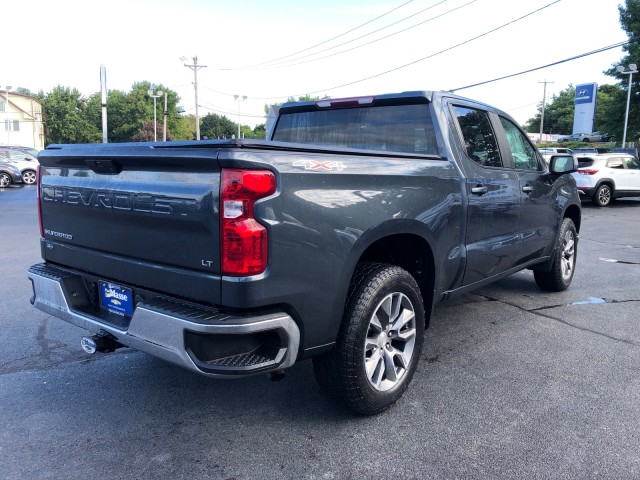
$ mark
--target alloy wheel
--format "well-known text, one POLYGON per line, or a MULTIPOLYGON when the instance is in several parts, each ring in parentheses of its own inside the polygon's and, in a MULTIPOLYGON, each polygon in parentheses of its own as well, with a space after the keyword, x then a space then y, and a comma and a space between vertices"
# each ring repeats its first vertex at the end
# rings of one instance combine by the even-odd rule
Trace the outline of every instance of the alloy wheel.
POLYGON ((366 375, 370 383, 376 390, 385 391, 392 389, 399 383, 409 367, 412 359, 416 338, 416 317, 414 308, 408 297, 401 293, 397 292, 388 295, 378 304, 370 320, 366 338, 364 351, 366 375))

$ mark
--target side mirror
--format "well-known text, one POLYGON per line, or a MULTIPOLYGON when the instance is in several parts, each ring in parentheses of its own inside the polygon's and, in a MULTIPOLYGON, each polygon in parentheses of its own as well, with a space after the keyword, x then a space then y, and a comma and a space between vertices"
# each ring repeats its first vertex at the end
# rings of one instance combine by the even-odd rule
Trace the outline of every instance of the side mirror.
POLYGON ((550 172, 558 174, 571 173, 577 171, 578 167, 578 162, 576 158, 572 155, 553 155, 550 159, 549 166, 550 172))

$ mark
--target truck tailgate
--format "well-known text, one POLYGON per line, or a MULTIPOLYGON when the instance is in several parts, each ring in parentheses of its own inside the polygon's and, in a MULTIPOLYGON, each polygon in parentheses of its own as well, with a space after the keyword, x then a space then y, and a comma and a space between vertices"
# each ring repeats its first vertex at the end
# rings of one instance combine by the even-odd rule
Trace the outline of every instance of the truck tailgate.
MULTIPOLYGON (((188 277, 191 271, 196 278, 201 273, 207 276, 220 274, 220 260, 218 204, 220 173, 217 157, 218 149, 210 145, 206 148, 189 148, 177 146, 166 148, 145 144, 103 145, 97 152, 94 144, 89 151, 84 145, 55 147, 41 152, 39 158, 41 165, 41 207, 44 244, 43 253, 44 259, 69 265, 73 256, 98 255, 121 259, 130 266, 139 264, 141 268, 138 283, 154 287, 142 279, 145 264, 151 265, 158 272, 164 269, 181 271, 188 277), (61 254, 69 259, 61 263, 61 254)), ((127 279, 131 281, 136 279, 128 272, 127 279)))

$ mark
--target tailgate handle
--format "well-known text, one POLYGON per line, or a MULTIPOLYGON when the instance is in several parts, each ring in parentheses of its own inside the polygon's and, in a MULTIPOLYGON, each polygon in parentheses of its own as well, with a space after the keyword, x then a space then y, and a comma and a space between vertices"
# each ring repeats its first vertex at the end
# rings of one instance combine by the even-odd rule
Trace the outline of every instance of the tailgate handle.
POLYGON ((112 160, 102 160, 86 159, 85 164, 92 170, 96 173, 101 174, 105 174, 112 175, 119 174, 122 170, 122 166, 118 163, 112 160))

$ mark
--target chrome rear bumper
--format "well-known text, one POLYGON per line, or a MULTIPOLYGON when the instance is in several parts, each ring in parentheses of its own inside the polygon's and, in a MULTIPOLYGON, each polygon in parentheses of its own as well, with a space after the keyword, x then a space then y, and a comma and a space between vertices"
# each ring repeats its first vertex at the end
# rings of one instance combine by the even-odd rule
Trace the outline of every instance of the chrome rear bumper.
POLYGON ((44 264, 37 264, 28 269, 28 278, 32 281, 34 294, 31 302, 36 308, 70 323, 95 333, 105 333, 121 344, 150 354, 201 374, 221 378, 234 378, 286 368, 295 363, 300 343, 300 333, 296 324, 288 314, 280 312, 245 317, 226 314, 217 310, 162 296, 138 302, 128 325, 120 327, 101 318, 99 308, 91 305, 85 281, 79 273, 44 264))

